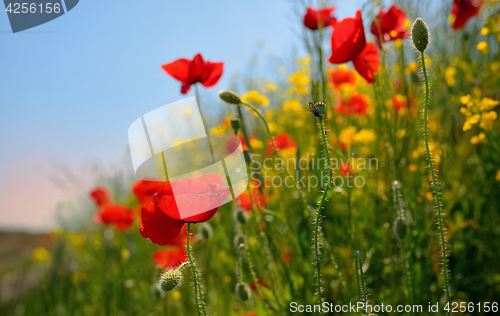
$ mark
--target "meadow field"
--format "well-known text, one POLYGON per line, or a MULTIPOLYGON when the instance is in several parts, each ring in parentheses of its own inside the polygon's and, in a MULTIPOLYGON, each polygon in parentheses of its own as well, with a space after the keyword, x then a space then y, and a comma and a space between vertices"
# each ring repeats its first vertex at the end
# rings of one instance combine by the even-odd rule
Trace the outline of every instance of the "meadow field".
POLYGON ((236 75, 227 88, 217 83, 224 70, 224 61, 202 53, 159 64, 184 95, 195 92, 210 134, 235 134, 227 148, 242 147, 248 175, 248 188, 231 203, 220 203, 234 192, 215 176, 182 183, 185 195, 196 200, 201 194, 211 200, 209 210, 188 218, 180 218, 172 193, 177 181, 137 177, 132 170, 101 173, 90 193, 85 191, 73 211, 72 222, 64 221, 53 233, 32 237, 27 247, 24 237, 0 236, 2 247, 0 266, 0 315, 224 315, 253 316, 301 314, 352 315, 498 315, 500 299, 500 126, 497 119, 500 100, 500 1, 494 0, 366 2, 353 16, 337 19, 335 5, 291 0, 305 54, 292 56, 292 63, 278 63, 264 73, 236 75), (216 100, 219 116, 208 110, 207 103, 216 100))

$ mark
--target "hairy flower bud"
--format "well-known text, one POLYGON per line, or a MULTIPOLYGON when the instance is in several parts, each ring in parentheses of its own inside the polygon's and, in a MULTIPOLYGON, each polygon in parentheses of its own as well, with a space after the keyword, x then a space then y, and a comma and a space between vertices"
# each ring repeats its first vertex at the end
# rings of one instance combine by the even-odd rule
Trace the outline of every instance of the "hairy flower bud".
POLYGON ((245 225, 248 223, 249 219, 247 212, 242 210, 237 210, 235 213, 235 217, 239 224, 245 225))
POLYGON ((219 91, 219 97, 224 101, 231 104, 235 104, 237 105, 241 104, 241 99, 239 95, 235 92, 230 90, 224 89, 219 91))
POLYGON ((207 241, 212 238, 213 234, 213 230, 210 224, 206 222, 199 225, 199 232, 202 237, 205 241, 207 241))
POLYGON ((308 109, 311 114, 320 120, 326 118, 326 104, 321 102, 314 104, 311 102, 309 102, 308 109))
POLYGON ((393 232, 396 238, 396 239, 401 240, 406 236, 407 230, 407 226, 405 221, 400 218, 398 218, 394 221, 393 226, 393 232))
POLYGON ((160 277, 158 282, 160 287, 163 292, 168 292, 178 287, 182 284, 183 279, 183 275, 180 266, 179 268, 171 269, 166 270, 160 277))
POLYGON ((251 290, 247 283, 238 283, 237 282, 235 291, 237 299, 240 301, 246 301, 250 299, 251 297, 251 290))
POLYGON ((413 42, 416 49, 422 52, 427 48, 429 41, 429 33, 428 28, 424 21, 420 18, 417 18, 414 23, 411 30, 413 42))
POLYGON ((236 234, 233 241, 236 249, 239 249, 240 245, 242 244, 246 246, 247 240, 245 235, 244 235, 236 234))

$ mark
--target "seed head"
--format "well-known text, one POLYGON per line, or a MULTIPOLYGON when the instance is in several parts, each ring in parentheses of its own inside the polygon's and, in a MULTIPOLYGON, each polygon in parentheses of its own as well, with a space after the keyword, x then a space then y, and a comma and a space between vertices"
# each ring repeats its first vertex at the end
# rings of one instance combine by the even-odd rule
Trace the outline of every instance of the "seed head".
POLYGON ((161 289, 165 293, 170 291, 178 287, 182 284, 183 279, 183 275, 181 270, 180 268, 177 268, 173 269, 169 269, 164 272, 160 277, 158 282, 161 289))
POLYGON ((237 210, 235 214, 235 217, 236 219, 240 224, 245 225, 248 223, 249 219, 247 212, 242 210, 237 210))
POLYGON ((422 52, 427 48, 429 41, 429 33, 428 28, 424 21, 420 18, 417 18, 414 23, 411 30, 413 42, 416 49, 422 52))
POLYGON ((308 109, 311 114, 320 120, 321 120, 324 118, 326 118, 326 104, 321 102, 314 104, 311 102, 309 102, 308 109))
POLYGON ((251 297, 251 290, 247 283, 238 283, 237 282, 235 291, 237 299, 242 302, 245 301, 249 300, 251 297))
POLYGON ((240 124, 240 119, 232 119, 231 122, 231 126, 235 133, 236 135, 238 132, 238 131, 240 128, 241 122, 240 124))
POLYGON ((224 101, 231 104, 235 104, 237 105, 241 104, 241 99, 239 95, 235 92, 230 90, 224 89, 219 91, 219 97, 224 101))

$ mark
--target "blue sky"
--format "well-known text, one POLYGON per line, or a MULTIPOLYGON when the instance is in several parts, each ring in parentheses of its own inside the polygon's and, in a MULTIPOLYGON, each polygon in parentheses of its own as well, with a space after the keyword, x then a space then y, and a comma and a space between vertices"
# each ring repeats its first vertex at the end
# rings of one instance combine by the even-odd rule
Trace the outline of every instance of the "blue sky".
MULTIPOLYGON (((101 162, 121 161, 126 151, 128 126, 137 118, 153 109, 184 97, 180 92, 180 84, 161 70, 161 65, 181 57, 191 58, 200 51, 206 59, 225 62, 224 76, 215 88, 202 91, 205 96, 215 95, 220 88, 227 87, 232 74, 237 71, 244 72, 259 42, 264 42, 263 53, 289 57, 291 47, 299 47, 300 43, 293 32, 297 27, 290 1, 279 0, 229 1, 169 1, 151 0, 146 2, 130 1, 88 1, 82 1, 70 12, 48 23, 23 32, 12 34, 6 13, 0 13, 0 149, 0 227, 44 229, 54 223, 54 206, 58 199, 66 198, 67 194, 54 187, 49 179, 54 172, 53 163, 71 166, 101 162)), ((339 4, 338 17, 352 16, 363 0, 339 4)))

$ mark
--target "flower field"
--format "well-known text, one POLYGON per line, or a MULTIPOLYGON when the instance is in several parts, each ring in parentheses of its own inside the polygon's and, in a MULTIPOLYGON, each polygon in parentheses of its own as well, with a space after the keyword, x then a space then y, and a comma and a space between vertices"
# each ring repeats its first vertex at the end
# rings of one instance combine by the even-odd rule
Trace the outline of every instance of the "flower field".
POLYGON ((157 177, 136 177, 132 171, 101 176, 79 205, 79 225, 64 225, 46 237, 51 241, 34 249, 30 260, 16 271, 2 272, 2 279, 10 274, 25 276, 38 275, 24 293, 0 301, 1 315, 230 315, 247 316, 286 315, 295 313, 337 315, 480 315, 498 312, 500 298, 500 126, 497 121, 500 98, 500 2, 495 0, 451 0, 443 1, 400 1, 396 3, 369 0, 351 16, 339 19, 335 5, 292 3, 305 54, 294 56, 294 61, 265 76, 236 77, 228 88, 218 83, 224 72, 224 61, 199 53, 159 65, 166 76, 179 83, 180 98, 195 95, 209 135, 229 134, 226 150, 243 149, 249 186, 238 196, 221 174, 207 174, 203 177, 169 181, 160 172, 157 177), (220 110, 211 114, 207 96, 212 96, 220 110), (350 305, 361 306, 356 309, 341 309, 350 305), (185 208, 197 211, 182 215, 185 208))

